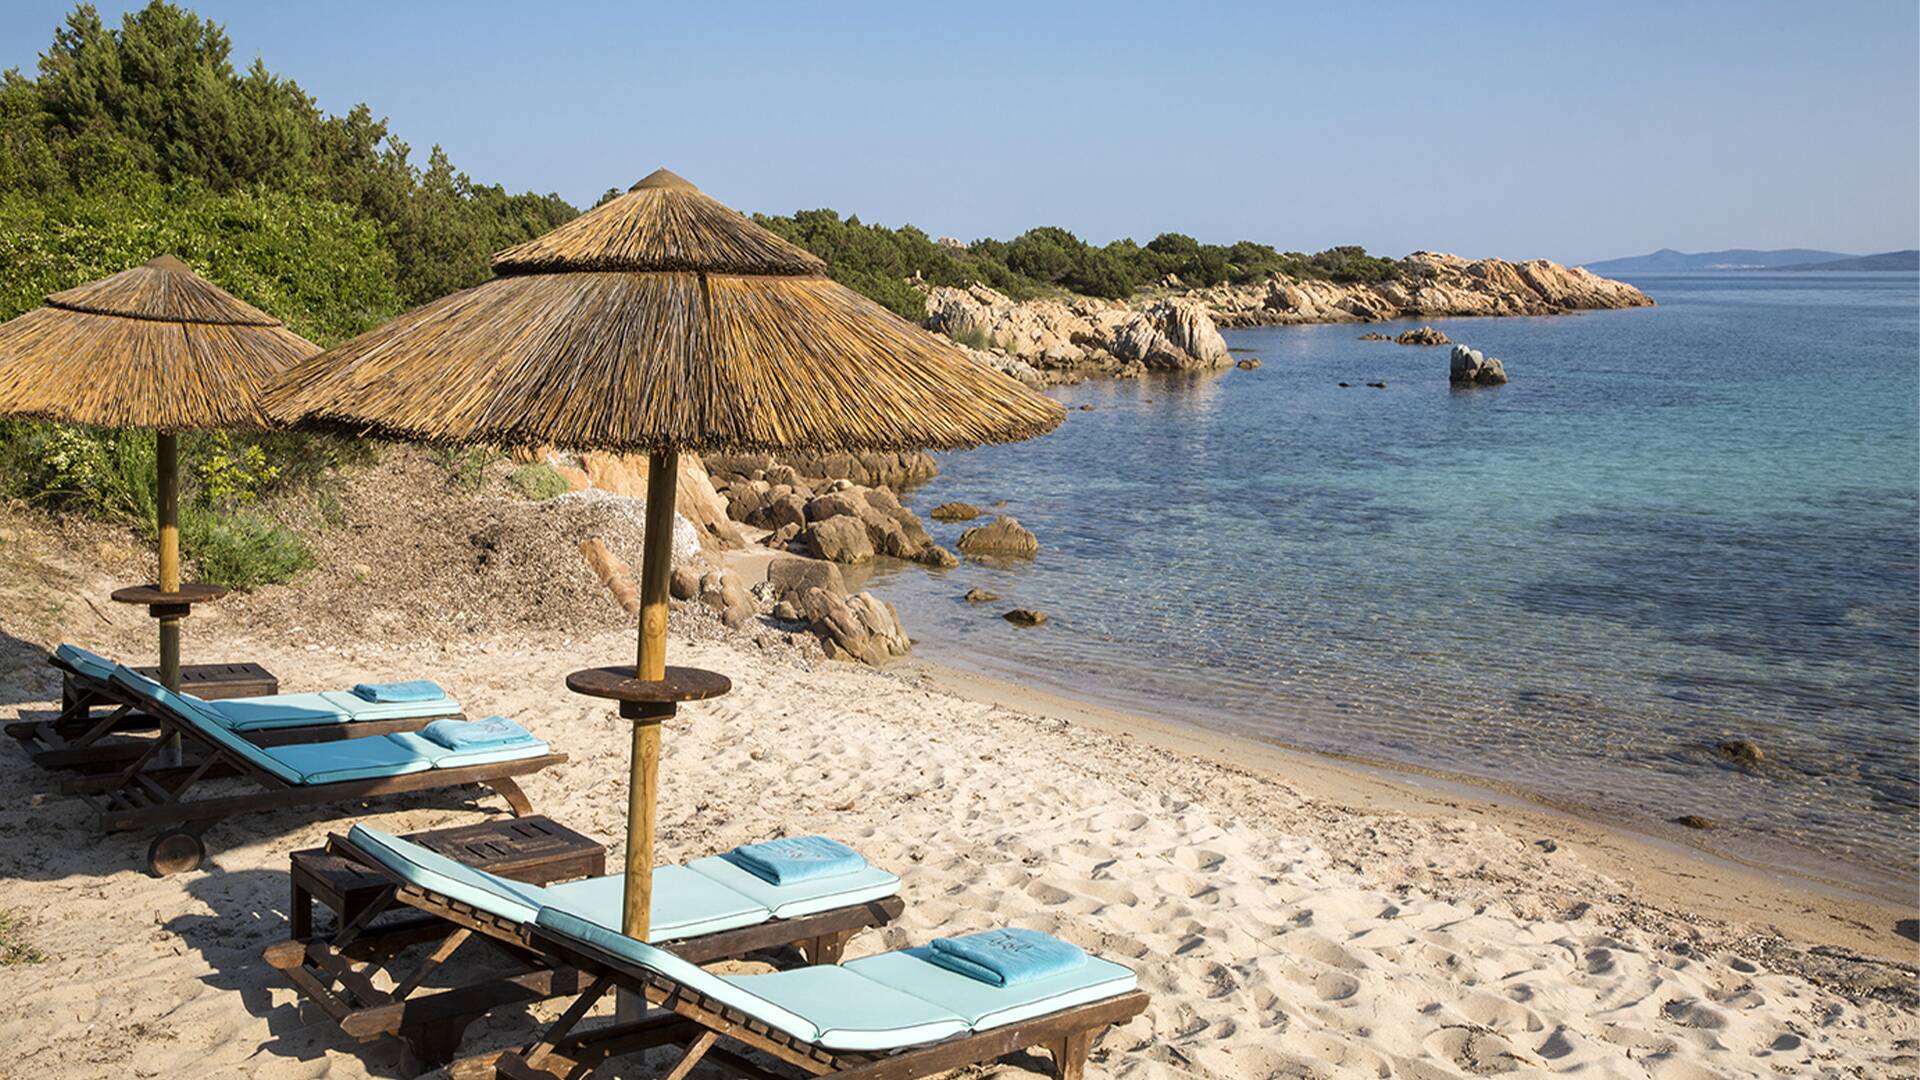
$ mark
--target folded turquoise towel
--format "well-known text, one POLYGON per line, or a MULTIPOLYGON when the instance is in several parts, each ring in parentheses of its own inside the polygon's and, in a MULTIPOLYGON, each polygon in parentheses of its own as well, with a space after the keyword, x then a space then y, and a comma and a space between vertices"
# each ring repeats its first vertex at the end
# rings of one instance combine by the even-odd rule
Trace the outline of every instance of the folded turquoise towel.
POLYGON ((354 686, 352 692, 367 701, 377 703, 414 702, 437 700, 446 697, 444 689, 431 680, 420 679, 388 683, 362 683, 354 686))
POLYGON ((469 751, 499 748, 538 741, 518 723, 501 716, 493 716, 480 720, 440 720, 428 724, 420 733, 425 739, 452 751, 469 751))
POLYGON ((779 839, 739 846, 720 857, 774 885, 785 885, 854 873, 866 868, 867 862, 857 851, 824 836, 805 836, 779 839))
POLYGON ((1087 954, 1076 946, 1041 932, 1023 928, 1004 928, 951 938, 935 938, 926 957, 938 965, 997 987, 1015 986, 1071 971, 1086 962, 1087 954))

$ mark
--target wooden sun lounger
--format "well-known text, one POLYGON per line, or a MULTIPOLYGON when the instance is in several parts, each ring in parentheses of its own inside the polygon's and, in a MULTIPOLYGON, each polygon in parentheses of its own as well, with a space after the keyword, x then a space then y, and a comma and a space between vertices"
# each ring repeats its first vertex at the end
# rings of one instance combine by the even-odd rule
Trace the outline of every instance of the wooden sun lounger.
MULTIPOLYGON (((590 981, 529 944, 533 928, 408 882, 389 871, 343 836, 331 835, 326 850, 368 868, 391 883, 374 902, 329 937, 313 936, 275 943, 264 950, 265 959, 354 1038, 364 1042, 391 1035, 401 1038, 421 1063, 432 1068, 449 1062, 471 1021, 490 1011, 583 993, 590 981), (513 962, 518 970, 512 975, 421 994, 420 987, 465 942, 477 936, 513 962), (372 978, 408 947, 428 942, 439 942, 409 973, 395 972, 391 991, 378 990, 372 978), (414 916, 389 919, 376 928, 373 921, 398 908, 412 909, 414 916)), ((781 919, 661 944, 664 948, 693 963, 705 963, 789 947, 796 948, 805 963, 838 963, 848 940, 859 930, 887 925, 899 917, 905 906, 898 895, 795 918, 781 919)))
MULTIPOLYGON (((90 773, 111 772, 143 756, 150 738, 124 738, 128 732, 154 733, 160 723, 142 709, 136 696, 112 683, 86 674, 50 653, 48 663, 63 674, 63 710, 51 720, 9 723, 5 730, 24 744, 34 762, 44 768, 90 773)), ((235 732, 258 746, 293 745, 420 730, 434 721, 467 719, 458 711, 438 715, 376 720, 331 721, 235 732)), ((277 694, 278 680, 256 664, 213 664, 182 667, 182 690, 212 701, 277 694)), ((156 669, 135 669, 152 678, 156 669)))
POLYGON ((149 741, 137 756, 109 771, 72 778, 61 785, 63 793, 77 795, 98 815, 99 828, 105 833, 157 828, 162 830, 148 848, 148 868, 159 876, 196 869, 206 854, 202 834, 213 824, 248 812, 356 801, 378 796, 477 784, 490 788, 505 798, 515 816, 531 813, 531 805, 514 779, 566 761, 565 753, 551 753, 493 763, 434 769, 377 778, 313 784, 291 784, 210 738, 195 725, 175 715, 163 703, 122 687, 115 687, 135 699, 135 706, 159 723, 161 737, 149 741), (230 777, 253 783, 259 790, 242 794, 190 798, 201 782, 230 777), (192 762, 175 767, 159 763, 172 736, 178 735, 192 762))
POLYGON ((584 1076, 603 1061, 668 1044, 685 1048, 666 1078, 681 1080, 702 1060, 752 1080, 785 1080, 784 1076, 749 1060, 722 1042, 770 1055, 801 1076, 832 1076, 854 1080, 910 1080, 997 1058, 1030 1047, 1045 1047, 1061 1080, 1081 1080, 1092 1044, 1107 1027, 1125 1023, 1146 1009, 1150 995, 1138 990, 996 1028, 892 1052, 869 1053, 835 1050, 797 1038, 688 987, 575 939, 534 928, 528 944, 587 979, 587 985, 559 1019, 530 1044, 518 1050, 489 1053, 456 1061, 448 1070, 453 1080, 489 1080, 494 1077, 551 1080, 584 1076), (579 1025, 608 993, 620 988, 641 995, 660 1011, 637 1020, 579 1030, 579 1025))

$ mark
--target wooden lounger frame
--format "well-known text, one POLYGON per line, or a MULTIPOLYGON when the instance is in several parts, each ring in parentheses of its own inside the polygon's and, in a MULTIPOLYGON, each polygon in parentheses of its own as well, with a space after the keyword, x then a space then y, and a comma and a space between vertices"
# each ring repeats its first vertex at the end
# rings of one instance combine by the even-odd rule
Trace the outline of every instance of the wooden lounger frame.
MULTIPOLYGON (((49 654, 48 663, 63 673, 74 692, 54 718, 40 721, 19 721, 6 724, 6 732, 24 743, 34 761, 43 768, 96 772, 111 771, 139 758, 146 749, 146 739, 115 739, 111 737, 133 731, 150 731, 160 725, 130 693, 78 670, 57 656, 49 654), (109 710, 104 716, 95 712, 102 708, 109 710)), ((437 720, 466 718, 459 711, 435 715, 389 720, 334 721, 234 733, 261 747, 324 742, 356 737, 416 731, 437 720)))
MULTIPOLYGON (((434 1068, 450 1061, 470 1022, 489 1011, 583 993, 589 980, 529 945, 531 926, 502 918, 445 895, 402 880, 343 836, 329 836, 328 852, 358 863, 391 881, 386 890, 355 918, 327 937, 317 935, 276 943, 264 949, 264 958, 351 1036, 363 1042, 391 1035, 402 1039, 421 1064, 434 1068), (422 984, 465 942, 476 937, 516 963, 518 974, 418 995, 422 984), (380 991, 372 978, 410 946, 432 941, 440 942, 407 973, 393 972, 393 990, 380 991), (376 929, 374 921, 397 906, 414 909, 416 917, 391 919, 376 929)), ((848 940, 859 930, 887 925, 898 918, 905 905, 895 896, 790 919, 777 919, 755 925, 666 943, 660 946, 693 963, 705 963, 790 947, 797 948, 804 963, 838 963, 848 940)))
POLYGON ((385 795, 481 784, 503 796, 516 817, 531 814, 532 806, 514 779, 566 761, 566 753, 553 753, 492 763, 426 770, 394 776, 312 785, 290 784, 205 735, 192 724, 179 720, 160 702, 129 692, 139 708, 159 723, 162 737, 147 742, 137 757, 111 771, 71 778, 62 784, 63 793, 77 795, 98 814, 99 829, 108 833, 157 827, 167 830, 155 839, 148 852, 149 869, 160 875, 194 869, 205 855, 201 834, 210 824, 247 812, 352 801, 385 795), (252 793, 193 799, 187 797, 200 782, 221 777, 240 777, 261 788, 252 793), (198 762, 168 767, 157 762, 175 733, 197 753, 198 762))
POLYGON ((532 1042, 517 1050, 493 1052, 456 1061, 448 1070, 453 1080, 486 1080, 495 1076, 521 1080, 572 1080, 614 1057, 670 1044, 684 1048, 665 1080, 682 1080, 703 1059, 751 1080, 787 1080, 782 1074, 766 1069, 720 1043, 722 1039, 771 1056, 802 1076, 832 1076, 849 1080, 912 1080, 1037 1046, 1047 1048, 1060 1080, 1081 1080, 1093 1042, 1107 1027, 1125 1023, 1146 1009, 1150 995, 1138 990, 996 1028, 894 1052, 874 1053, 837 1051, 794 1037, 686 986, 581 942, 534 928, 528 944, 590 981, 561 1017, 532 1042), (596 1004, 615 988, 639 994, 662 1012, 585 1031, 576 1030, 596 1004))

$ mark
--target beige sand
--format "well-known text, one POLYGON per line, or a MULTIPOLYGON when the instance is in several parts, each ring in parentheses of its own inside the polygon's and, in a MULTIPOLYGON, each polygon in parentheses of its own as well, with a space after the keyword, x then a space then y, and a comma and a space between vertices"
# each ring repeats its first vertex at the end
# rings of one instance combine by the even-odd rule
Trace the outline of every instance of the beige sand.
MULTIPOLYGON (((1315 761, 1187 749, 947 694, 927 672, 876 673, 837 664, 795 667, 737 645, 675 638, 674 659, 731 673, 736 693, 683 711, 667 733, 660 817, 662 857, 684 859, 779 833, 829 832, 905 876, 905 925, 855 940, 855 954, 1006 922, 1038 927, 1136 967, 1155 1000, 1150 1012, 1097 1047, 1094 1074, 1125 1077, 1442 1076, 1568 1072, 1597 1076, 1896 1075, 1915 1071, 1911 968, 1817 958, 1758 926, 1714 921, 1606 876, 1583 860, 1589 848, 1618 873, 1630 846, 1596 844, 1601 831, 1425 794, 1315 761), (1894 990, 1845 992, 1878 981, 1894 990)), ((347 1041, 260 962, 259 949, 284 935, 286 853, 357 817, 396 832, 472 821, 504 810, 496 797, 420 796, 353 809, 330 821, 302 811, 256 817, 212 831, 213 869, 157 881, 140 871, 145 839, 94 836, 82 811, 9 747, 0 747, 0 901, 46 961, 0 967, 0 1074, 19 1076, 397 1076, 398 1048, 347 1041)), ((456 688, 471 711, 513 714, 575 758, 526 785, 538 809, 616 846, 623 840, 627 730, 603 708, 560 688, 567 669, 625 657, 631 636, 609 632, 584 641, 496 641, 453 650, 365 643, 335 649, 230 637, 218 651, 266 661, 291 689, 328 687, 373 675, 435 674, 456 688)), ((1895 913, 1848 901, 1863 925, 1845 932, 1896 957, 1908 947, 1884 932, 1895 913)), ((1743 886, 1665 852, 1661 880, 1698 873, 1722 905, 1743 886)), ((469 1048, 525 1038, 533 1020, 519 1013, 474 1028, 469 1048)), ((49 696, 38 675, 15 671, 7 701, 49 696)), ((1776 923, 1794 890, 1773 885, 1764 917, 1776 923)), ((120 618, 111 643, 138 648, 137 627, 120 618)), ((987 1074, 1019 1075, 1039 1058, 989 1066, 987 1074)), ((1803 908, 1828 903, 1801 891, 1803 908)))

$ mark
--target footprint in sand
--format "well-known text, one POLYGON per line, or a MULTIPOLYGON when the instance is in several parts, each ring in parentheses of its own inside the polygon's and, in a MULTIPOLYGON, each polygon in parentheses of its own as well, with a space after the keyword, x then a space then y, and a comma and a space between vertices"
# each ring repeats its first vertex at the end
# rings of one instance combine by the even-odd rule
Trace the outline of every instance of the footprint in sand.
POLYGON ((1360 982, 1351 976, 1341 972, 1324 972, 1313 980, 1313 989, 1321 1000, 1329 1002, 1347 1001, 1359 993, 1361 986, 1360 982))
POLYGON ((1175 854, 1174 863, 1184 869, 1202 872, 1210 872, 1221 866, 1226 860, 1226 856, 1216 851, 1200 848, 1181 848, 1175 854))

